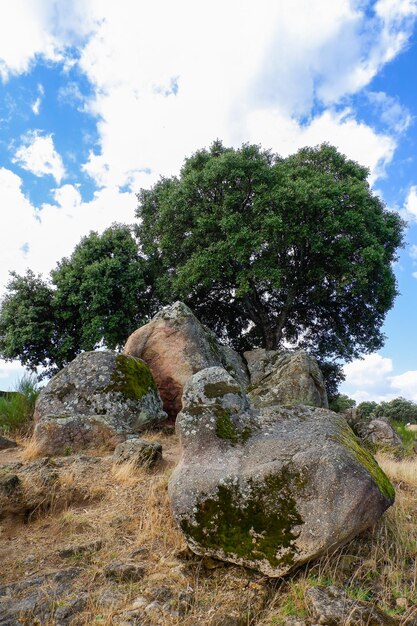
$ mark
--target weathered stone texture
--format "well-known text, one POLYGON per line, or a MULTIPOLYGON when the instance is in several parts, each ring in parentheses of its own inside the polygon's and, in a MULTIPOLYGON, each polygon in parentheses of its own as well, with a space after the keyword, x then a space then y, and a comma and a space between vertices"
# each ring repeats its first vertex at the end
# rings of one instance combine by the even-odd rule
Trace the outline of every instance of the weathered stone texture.
POLYGON ((183 450, 182 457, 170 480, 169 491, 173 513, 191 548, 194 552, 254 568, 272 577, 281 576, 301 564, 339 546, 377 521, 394 499, 393 488, 371 455, 361 447, 356 437, 342 417, 326 409, 303 406, 286 407, 277 405, 254 409, 249 407, 248 399, 232 377, 222 368, 212 367, 195 374, 185 385, 182 411, 176 420, 183 450))
POLYGON ((149 323, 135 331, 129 338, 124 349, 124 353, 143 359, 150 367, 163 401, 164 409, 173 419, 181 409, 181 400, 184 384, 195 373, 205 368, 219 365, 224 366, 244 387, 248 382, 248 376, 245 365, 239 355, 230 348, 218 344, 214 334, 199 322, 190 309, 183 303, 178 302, 163 308, 149 323))
POLYGON ((328 401, 323 377, 315 358, 304 351, 300 350, 294 352, 268 351, 263 348, 243 353, 250 373, 250 396, 255 405, 260 407, 278 404, 300 404, 328 408, 328 401))
POLYGON ((387 419, 380 418, 376 418, 368 421, 359 422, 356 426, 356 430, 361 439, 374 450, 380 449, 393 452, 401 452, 403 448, 402 440, 387 419))
POLYGON ((143 466, 150 467, 154 465, 160 460, 162 459, 162 445, 157 442, 150 442, 137 438, 131 438, 117 445, 113 454, 113 460, 115 464, 127 463, 131 463, 136 466, 143 466))
POLYGON ((107 445, 113 448, 128 436, 160 421, 166 418, 154 380, 148 366, 142 361, 133 357, 108 351, 82 353, 48 382, 36 401, 34 439, 39 449, 39 454, 50 455, 76 451, 85 448, 107 445))

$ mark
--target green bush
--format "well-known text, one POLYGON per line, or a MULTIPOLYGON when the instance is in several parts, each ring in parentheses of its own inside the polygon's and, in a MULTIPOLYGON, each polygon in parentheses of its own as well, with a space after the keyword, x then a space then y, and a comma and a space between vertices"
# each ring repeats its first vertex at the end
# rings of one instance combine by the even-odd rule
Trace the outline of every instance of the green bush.
POLYGON ((3 392, 0 396, 0 432, 8 433, 25 425, 32 418, 34 410, 36 399, 39 393, 36 377, 30 374, 25 374, 17 383, 15 391, 11 392, 3 392))
POLYGON ((338 394, 329 400, 329 408, 333 411, 338 413, 342 413, 346 411, 351 408, 355 407, 356 401, 344 394, 338 394))
POLYGON ((414 445, 416 441, 416 433, 407 429, 406 425, 401 421, 391 419, 390 422, 393 427, 402 440, 404 451, 405 456, 408 456, 414 454, 414 445))
POLYGON ((412 423, 417 423, 417 404, 411 401, 401 397, 399 397, 387 402, 381 402, 375 410, 375 417, 383 416, 387 417, 391 420, 402 422, 403 424, 412 423))
POLYGON ((375 412, 379 406, 376 402, 372 401, 364 401, 359 404, 357 408, 358 409, 358 413, 361 419, 371 419, 375 416, 375 412))

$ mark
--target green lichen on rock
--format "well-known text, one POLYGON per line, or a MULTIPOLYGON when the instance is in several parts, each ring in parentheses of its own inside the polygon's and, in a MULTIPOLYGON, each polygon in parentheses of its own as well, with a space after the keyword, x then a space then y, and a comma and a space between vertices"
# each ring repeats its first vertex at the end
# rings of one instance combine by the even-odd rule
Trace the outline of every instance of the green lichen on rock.
POLYGON ((116 362, 110 382, 103 391, 106 392, 121 392, 126 399, 139 400, 145 395, 156 390, 156 385, 148 365, 141 360, 131 356, 121 354, 116 357, 116 362))
POLYGON ((251 479, 241 487, 235 484, 219 485, 216 493, 213 497, 201 498, 195 507, 197 510, 192 520, 184 519, 181 523, 181 528, 187 536, 206 549, 219 550, 232 557, 255 561, 266 560, 272 567, 291 566, 298 551, 295 542, 301 532, 296 528, 304 523, 296 505, 295 492, 302 490, 305 483, 302 475, 285 466, 279 474, 268 476, 258 483, 251 479))
POLYGON ((230 410, 218 407, 216 411, 216 433, 217 437, 227 440, 234 444, 238 442, 238 434, 232 422, 231 418, 231 414, 230 410))
POLYGON ((220 381, 213 383, 207 383, 204 388, 204 392, 207 398, 211 399, 219 397, 222 397, 227 394, 234 394, 241 393, 241 388, 237 384, 231 385, 224 381, 220 381))
POLYGON ((252 429, 248 426, 239 431, 233 423, 230 410, 222 407, 215 407, 216 417, 216 435, 221 439, 228 440, 233 445, 240 443, 244 443, 248 440, 252 433, 252 429))
POLYGON ((215 358, 221 360, 221 353, 219 347, 215 338, 212 333, 209 329, 204 327, 207 331, 205 337, 215 358))
POLYGON ((364 448, 360 443, 358 439, 347 423, 346 426, 343 426, 341 434, 338 438, 339 443, 345 446, 348 450, 352 451, 356 459, 367 471, 377 486, 381 494, 388 500, 393 502, 395 498, 395 492, 394 488, 389 480, 369 451, 364 448))

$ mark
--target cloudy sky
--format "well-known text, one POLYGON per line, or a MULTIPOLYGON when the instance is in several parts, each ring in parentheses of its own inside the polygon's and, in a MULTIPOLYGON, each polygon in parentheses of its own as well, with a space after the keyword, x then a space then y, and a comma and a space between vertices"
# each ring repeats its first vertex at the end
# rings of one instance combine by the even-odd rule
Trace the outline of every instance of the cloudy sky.
MULTIPOLYGON (((257 0, 213 0, 209 3, 192 0, 71 0, 15 0, 0 7, 0 293, 4 293, 10 269, 22 274, 28 268, 46 275, 59 259, 71 253, 78 240, 92 229, 100 231, 115 221, 133 223, 136 203, 135 192, 154 183, 162 175, 176 174, 185 156, 219 138, 232 147, 251 141, 286 156, 303 146, 329 141, 350 157, 369 167, 372 188, 408 221, 407 243, 395 268, 401 294, 385 323, 385 349, 346 366, 347 381, 342 390, 358 400, 403 396, 417 401, 417 79, 416 0, 257 0)), ((0 362, 0 388, 11 388, 21 370, 17 364, 0 362)))

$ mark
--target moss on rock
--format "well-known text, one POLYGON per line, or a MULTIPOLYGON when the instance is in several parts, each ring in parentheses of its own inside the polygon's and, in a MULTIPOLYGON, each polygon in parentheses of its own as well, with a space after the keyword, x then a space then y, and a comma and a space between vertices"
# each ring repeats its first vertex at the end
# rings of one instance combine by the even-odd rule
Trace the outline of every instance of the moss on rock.
POLYGON ((222 397, 227 394, 234 394, 241 393, 241 388, 237 384, 231 385, 224 381, 221 381, 213 383, 207 383, 204 388, 204 392, 207 398, 212 399, 222 397))
POLYGON ((215 407, 216 417, 216 435, 221 439, 228 440, 233 445, 240 443, 244 443, 248 440, 252 433, 252 429, 248 426, 247 426, 241 430, 237 429, 232 420, 231 411, 222 407, 215 407))
POLYGON ((111 379, 110 384, 102 391, 107 392, 121 392, 126 399, 139 400, 146 394, 157 391, 156 385, 151 372, 147 364, 143 361, 132 356, 120 354, 116 358, 116 364, 111 379))
POLYGON ((295 493, 304 487, 305 482, 301 474, 288 467, 283 467, 279 474, 267 476, 261 481, 255 482, 252 478, 243 485, 231 484, 218 486, 216 495, 201 499, 196 503, 194 519, 183 519, 181 523, 182 530, 195 542, 207 549, 221 551, 232 558, 258 561, 265 560, 273 567, 292 565, 298 550, 295 542, 300 533, 297 527, 304 523, 302 518, 296 507, 295 493))
POLYGON ((377 486, 380 492, 388 501, 393 502, 395 498, 395 489, 370 452, 363 447, 354 433, 347 424, 342 429, 338 441, 354 454, 355 458, 367 471, 377 486))

